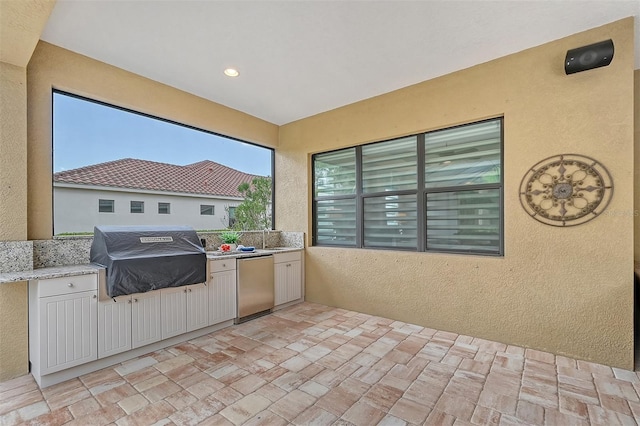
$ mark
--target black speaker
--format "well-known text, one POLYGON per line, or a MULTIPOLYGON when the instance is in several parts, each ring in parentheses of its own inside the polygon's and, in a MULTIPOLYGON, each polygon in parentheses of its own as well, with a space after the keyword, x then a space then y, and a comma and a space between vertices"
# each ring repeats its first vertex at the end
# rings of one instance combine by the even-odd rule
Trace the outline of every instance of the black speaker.
POLYGON ((614 42, 610 39, 608 40, 585 46, 567 51, 565 62, 565 71, 567 75, 596 68, 607 66, 611 63, 614 53, 614 42))

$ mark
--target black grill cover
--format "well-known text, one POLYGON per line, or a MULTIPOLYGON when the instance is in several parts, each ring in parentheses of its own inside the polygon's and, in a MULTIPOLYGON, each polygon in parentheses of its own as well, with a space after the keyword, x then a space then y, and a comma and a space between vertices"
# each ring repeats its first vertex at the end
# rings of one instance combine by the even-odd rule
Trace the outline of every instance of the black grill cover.
POLYGON ((158 289, 206 282, 206 254, 194 229, 187 226, 95 226, 94 236, 90 252, 90 261, 106 268, 106 290, 109 297, 145 292, 158 289))

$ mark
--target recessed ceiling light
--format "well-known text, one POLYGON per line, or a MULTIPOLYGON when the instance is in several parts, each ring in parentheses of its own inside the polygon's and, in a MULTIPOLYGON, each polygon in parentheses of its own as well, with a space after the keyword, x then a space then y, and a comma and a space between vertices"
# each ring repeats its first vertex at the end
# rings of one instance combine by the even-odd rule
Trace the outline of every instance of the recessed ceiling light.
POLYGON ((224 74, 230 77, 236 77, 240 74, 239 73, 236 69, 232 68, 228 68, 224 70, 224 74))

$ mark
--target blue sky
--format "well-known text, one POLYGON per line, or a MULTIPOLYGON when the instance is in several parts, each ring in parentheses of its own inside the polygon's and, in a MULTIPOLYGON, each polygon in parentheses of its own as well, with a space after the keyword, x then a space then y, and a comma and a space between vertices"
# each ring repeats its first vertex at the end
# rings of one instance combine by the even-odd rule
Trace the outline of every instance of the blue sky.
POLYGON ((54 147, 54 172, 62 171, 123 158, 134 158, 180 165, 185 165, 204 160, 211 160, 244 172, 264 176, 271 175, 271 150, 180 126, 61 94, 54 93, 54 123, 53 127, 54 147))

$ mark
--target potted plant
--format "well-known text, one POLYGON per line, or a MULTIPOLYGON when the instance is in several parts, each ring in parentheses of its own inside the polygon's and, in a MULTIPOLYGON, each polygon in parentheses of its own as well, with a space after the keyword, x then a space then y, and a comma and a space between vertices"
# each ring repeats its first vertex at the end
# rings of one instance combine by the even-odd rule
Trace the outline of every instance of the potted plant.
POLYGON ((235 250, 240 237, 240 233, 232 230, 228 230, 220 233, 220 237, 222 241, 223 245, 221 245, 221 250, 226 251, 235 250), (223 250, 226 248, 228 250, 223 250))

